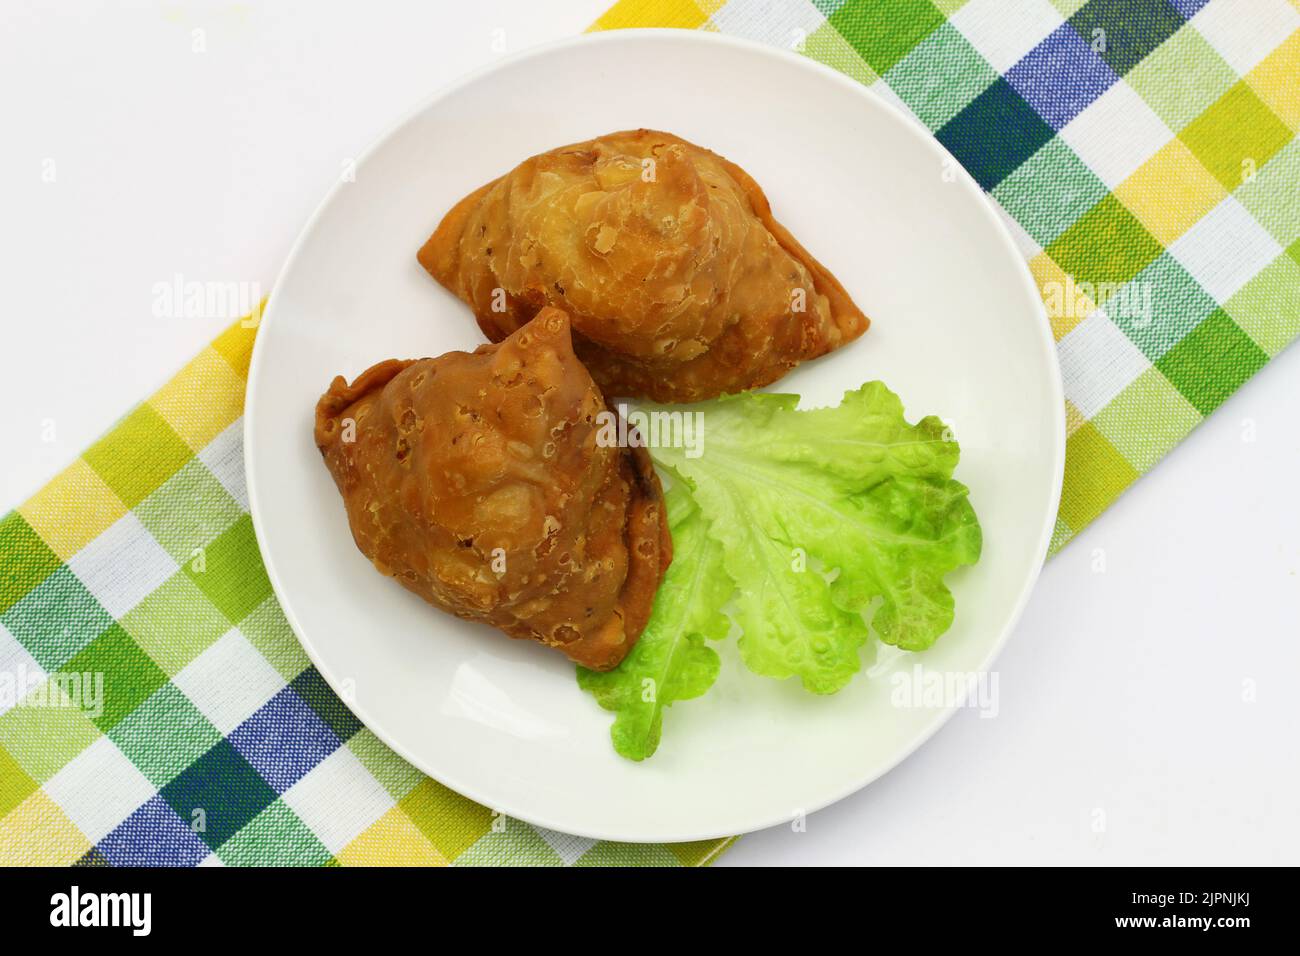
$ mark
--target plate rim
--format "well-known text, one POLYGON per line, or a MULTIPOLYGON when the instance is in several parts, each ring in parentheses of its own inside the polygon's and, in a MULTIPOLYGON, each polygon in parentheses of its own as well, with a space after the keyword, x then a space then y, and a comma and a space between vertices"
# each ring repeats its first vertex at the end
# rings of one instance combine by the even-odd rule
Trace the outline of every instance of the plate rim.
MULTIPOLYGON (((979 198, 984 218, 993 225, 1005 252, 1017 266, 1022 291, 1043 316, 1038 328, 1052 401, 1060 414, 1053 414, 1051 507, 1040 531, 1032 570, 1023 583, 1005 625, 977 668, 986 673, 1000 654, 1020 620, 1042 572, 1054 531, 1063 484, 1066 446, 1065 395, 1057 350, 1035 281, 1008 228, 992 206, 992 201, 971 175, 936 138, 890 101, 872 92, 869 87, 823 63, 770 44, 722 33, 674 28, 637 28, 584 33, 536 45, 476 68, 435 90, 384 128, 357 157, 358 168, 421 114, 487 75, 536 58, 557 54, 573 47, 643 41, 728 46, 804 68, 884 107, 914 140, 955 171, 955 180, 979 198)), ((273 559, 266 547, 253 438, 265 337, 262 333, 275 313, 277 295, 316 226, 346 184, 336 180, 312 212, 291 245, 260 313, 246 383, 243 430, 244 472, 251 518, 265 570, 282 613, 307 657, 333 691, 340 695, 340 684, 304 633, 283 588, 273 559)), ((494 799, 474 785, 435 772, 389 735, 358 701, 347 705, 357 718, 389 748, 424 774, 466 798, 528 824, 597 840, 645 843, 679 843, 734 837, 788 822, 789 813, 742 822, 740 826, 694 830, 668 835, 646 830, 613 831, 600 828, 579 828, 538 817, 516 801, 494 799)), ((803 808, 808 815, 837 803, 885 776, 932 738, 959 709, 955 704, 937 708, 931 721, 889 761, 803 808)))

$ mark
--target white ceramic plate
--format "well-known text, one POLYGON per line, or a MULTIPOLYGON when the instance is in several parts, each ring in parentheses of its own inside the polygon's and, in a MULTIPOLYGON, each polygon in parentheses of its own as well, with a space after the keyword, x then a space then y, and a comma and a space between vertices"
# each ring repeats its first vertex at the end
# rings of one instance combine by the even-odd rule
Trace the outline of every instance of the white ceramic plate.
POLYGON ((378 142, 358 165, 355 181, 335 187, 300 237, 275 287, 257 340, 247 395, 246 458, 252 514, 268 572, 287 617, 317 668, 379 738, 436 780, 499 812, 559 831, 623 841, 690 841, 776 825, 845 797, 890 769, 944 723, 951 708, 893 706, 890 676, 921 661, 928 670, 967 672, 986 670, 1024 605, 1044 558, 1057 506, 1064 459, 1063 398, 1055 352, 1040 301, 1022 258, 980 190, 924 131, 851 80, 804 58, 747 42, 687 31, 625 31, 582 37, 528 52, 470 77, 432 99, 378 142), (763 186, 779 219, 838 276, 874 323, 864 337, 831 356, 801 367, 775 387, 802 394, 804 406, 833 403, 847 389, 879 377, 901 395, 911 420, 934 412, 953 424, 963 450, 957 477, 968 485, 985 533, 982 561, 948 578, 958 603, 955 627, 925 654, 882 653, 876 665, 835 697, 821 698, 743 670, 732 646, 723 645, 723 675, 709 695, 668 711, 660 751, 639 765, 616 756, 607 737, 611 717, 576 687, 573 666, 556 652, 445 616, 375 572, 352 543, 341 500, 311 439, 313 405, 334 374, 352 376, 383 358, 429 356, 482 343, 470 312, 419 269, 414 253, 454 200, 532 154, 606 132, 640 126, 670 130, 738 162, 763 186))

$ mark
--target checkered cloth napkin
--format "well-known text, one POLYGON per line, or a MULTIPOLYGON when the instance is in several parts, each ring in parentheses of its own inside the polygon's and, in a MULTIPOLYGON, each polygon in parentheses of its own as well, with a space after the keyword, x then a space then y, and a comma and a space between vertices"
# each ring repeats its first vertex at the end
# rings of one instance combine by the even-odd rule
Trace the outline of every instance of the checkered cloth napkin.
MULTIPOLYGON (((441 787, 398 759, 350 714, 305 659, 270 591, 247 513, 240 440, 243 391, 256 322, 238 323, 33 498, 0 520, 0 864, 704 863, 730 841, 668 846, 595 843, 505 819, 441 787)), ((796 49, 859 80, 927 126, 991 194, 1041 285, 1064 373, 1069 427, 1065 488, 1053 546, 1058 549, 1300 332, 1300 0, 730 0, 622 0, 595 27, 670 26, 724 31, 796 49)))

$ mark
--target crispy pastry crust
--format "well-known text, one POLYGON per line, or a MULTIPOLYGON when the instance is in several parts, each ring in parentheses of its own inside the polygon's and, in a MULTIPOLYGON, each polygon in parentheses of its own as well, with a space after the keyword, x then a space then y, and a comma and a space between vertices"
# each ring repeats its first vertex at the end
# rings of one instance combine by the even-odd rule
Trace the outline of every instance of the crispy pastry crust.
POLYGON ((667 133, 645 129, 611 134, 537 155, 457 202, 418 253, 418 260, 433 277, 471 306, 487 338, 498 342, 530 320, 545 305, 561 306, 572 318, 575 350, 606 394, 676 402, 694 401, 770 384, 802 361, 822 355, 858 337, 870 323, 841 285, 773 216, 763 191, 744 170, 716 154, 667 133))
POLYGON ((558 309, 544 309, 532 322, 497 345, 420 360, 388 360, 369 368, 350 384, 337 376, 316 405, 315 440, 343 497, 355 542, 376 568, 442 610, 557 648, 579 664, 600 670, 616 667, 641 634, 672 552, 661 488, 646 450, 603 447, 597 440, 605 399, 572 351, 568 318, 558 309))

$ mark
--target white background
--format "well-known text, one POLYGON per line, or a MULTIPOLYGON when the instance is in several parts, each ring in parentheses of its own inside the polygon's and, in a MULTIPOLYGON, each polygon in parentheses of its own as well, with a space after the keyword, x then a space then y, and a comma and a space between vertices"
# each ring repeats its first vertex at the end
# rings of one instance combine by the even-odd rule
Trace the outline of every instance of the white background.
MULTIPOLYGON (((268 291, 294 237, 347 162, 414 105, 457 75, 521 48, 580 32, 603 10, 607 0, 340 4, 315 0, 253 4, 142 3, 111 11, 81 0, 49 4, 6 0, 0 8, 0 285, 5 293, 2 347, 6 392, 0 415, 0 511, 18 505, 134 404, 162 384, 224 325, 225 321, 153 317, 153 285, 174 279, 255 283, 268 291), (203 30, 206 52, 193 52, 194 30, 203 30)), ((782 827, 747 837, 721 859, 723 864, 1300 863, 1300 748, 1294 690, 1300 670, 1300 419, 1300 350, 1283 354, 1047 566, 1025 618, 999 661, 999 713, 992 720, 964 710, 919 752, 873 787, 808 819, 805 833, 782 827)))

